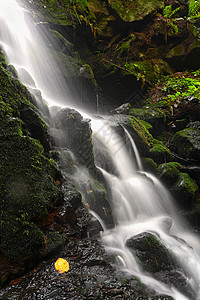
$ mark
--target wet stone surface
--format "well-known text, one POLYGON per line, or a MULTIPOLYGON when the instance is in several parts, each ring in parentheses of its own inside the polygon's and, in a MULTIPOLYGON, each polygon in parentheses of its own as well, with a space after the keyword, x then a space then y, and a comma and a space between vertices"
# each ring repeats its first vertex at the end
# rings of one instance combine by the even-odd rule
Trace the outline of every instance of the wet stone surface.
POLYGON ((36 300, 37 299, 95 299, 136 299, 149 300, 164 299, 169 300, 173 298, 165 296, 156 296, 154 292, 145 289, 145 287, 138 281, 134 278, 127 278, 122 272, 118 272, 109 264, 103 249, 96 240, 86 240, 71 240, 65 248, 59 253, 57 257, 44 261, 40 264, 31 272, 23 277, 11 282, 9 286, 0 291, 0 299, 4 300, 11 299, 36 300), (55 270, 54 263, 59 256, 67 260, 70 268, 68 273, 60 274, 55 270))

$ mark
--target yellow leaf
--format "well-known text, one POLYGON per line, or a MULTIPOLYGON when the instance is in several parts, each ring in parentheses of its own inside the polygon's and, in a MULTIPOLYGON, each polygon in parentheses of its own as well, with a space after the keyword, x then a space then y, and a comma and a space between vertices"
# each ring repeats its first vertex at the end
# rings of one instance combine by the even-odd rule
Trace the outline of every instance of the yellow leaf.
POLYGON ((62 258, 58 258, 56 262, 55 263, 55 269, 60 273, 68 272, 69 268, 69 264, 66 260, 62 258))

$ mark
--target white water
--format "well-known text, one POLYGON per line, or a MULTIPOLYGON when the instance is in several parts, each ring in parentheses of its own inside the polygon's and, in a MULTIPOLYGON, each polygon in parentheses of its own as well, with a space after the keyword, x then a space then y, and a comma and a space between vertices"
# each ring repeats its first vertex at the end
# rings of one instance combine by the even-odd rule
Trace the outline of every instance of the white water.
MULTIPOLYGON (((116 227, 111 230, 104 230, 102 237, 102 242, 109 254, 115 254, 118 258, 117 262, 117 267, 131 275, 138 277, 143 283, 162 294, 170 295, 178 300, 188 299, 173 287, 168 286, 156 280, 144 273, 130 251, 125 244, 128 239, 143 232, 150 232, 156 235, 160 240, 172 253, 184 270, 187 276, 189 284, 195 293, 195 300, 200 299, 200 245, 199 238, 190 230, 184 226, 184 221, 175 213, 176 209, 169 194, 157 179, 152 175, 137 170, 137 165, 142 168, 139 157, 136 151, 136 164, 133 160, 120 137, 107 125, 101 120, 96 120, 92 119, 92 128, 95 136, 107 151, 107 155, 112 158, 112 162, 117 170, 118 175, 113 175, 101 169, 111 188, 112 194, 112 208, 116 221, 116 227)), ((24 11, 15 0, 0 0, 0 43, 6 52, 10 63, 14 65, 21 74, 20 70, 25 69, 31 76, 35 83, 29 84, 29 88, 36 88, 40 89, 44 98, 51 104, 54 102, 63 104, 71 102, 70 94, 60 78, 56 78, 54 69, 58 68, 57 64, 53 61, 43 42, 35 29, 35 27, 29 19, 25 20, 24 11)), ((25 77, 21 75, 20 80, 26 83, 25 77)), ((135 147, 132 140, 132 146, 135 147)))
MULTIPOLYGON (((10 64, 14 65, 18 73, 20 79, 31 91, 37 88, 42 92, 43 98, 51 105, 59 104, 64 105, 72 103, 72 96, 63 78, 58 65, 45 44, 44 39, 47 38, 44 26, 43 27, 39 24, 33 23, 30 12, 19 6, 18 1, 14 0, 0 0, 0 46, 5 50, 10 64)), ((27 1, 26 0, 28 6, 28 0, 27 1)))

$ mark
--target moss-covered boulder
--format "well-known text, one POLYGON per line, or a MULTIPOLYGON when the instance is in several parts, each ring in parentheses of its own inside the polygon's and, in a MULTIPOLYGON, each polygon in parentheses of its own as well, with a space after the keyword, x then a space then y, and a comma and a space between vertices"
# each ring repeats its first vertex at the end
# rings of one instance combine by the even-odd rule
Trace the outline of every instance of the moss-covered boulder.
POLYGON ((0 205, 1 209, 0 218, 0 232, 1 246, 0 250, 1 254, 10 259, 29 259, 39 254, 45 245, 45 235, 36 224, 36 219, 43 216, 48 213, 53 206, 62 201, 61 189, 56 185, 56 181, 61 175, 53 162, 47 158, 48 150, 47 125, 42 119, 37 109, 31 102, 33 98, 25 86, 21 84, 15 74, 11 73, 2 50, 0 52, 0 137, 0 205))
POLYGON ((146 105, 146 106, 139 108, 132 108, 130 111, 130 115, 132 115, 140 119, 141 120, 148 122, 153 127, 151 131, 153 135, 157 135, 159 134, 166 129, 166 117, 165 110, 159 107, 157 106, 159 105, 146 105))
POLYGON ((200 130, 195 128, 187 128, 177 132, 176 133, 172 139, 171 144, 171 149, 175 152, 180 156, 186 159, 200 160, 200 130))
POLYGON ((193 181, 187 173, 180 173, 177 180, 171 187, 171 189, 170 189, 175 197, 176 200, 179 205, 185 208, 191 208, 195 203, 197 199, 198 191, 199 190, 197 185, 196 182, 193 181))
POLYGON ((155 161, 151 158, 145 157, 146 158, 142 158, 141 160, 143 168, 145 171, 155 174, 157 174, 157 165, 155 161))
POLYGON ((157 164, 159 164, 163 162, 167 162, 171 160, 171 152, 162 142, 158 140, 154 140, 153 145, 150 150, 150 154, 151 156, 157 164))
POLYGON ((131 115, 130 115, 128 120, 129 122, 129 126, 131 135, 132 135, 137 146, 139 150, 140 154, 142 154, 144 155, 148 153, 150 148, 152 147, 153 142, 153 138, 151 134, 149 132, 145 124, 138 118, 131 115))
POLYGON ((167 284, 174 286, 185 293, 191 297, 192 293, 185 276, 180 267, 178 267, 177 263, 173 255, 160 241, 158 237, 150 233, 145 232, 135 236, 131 238, 126 241, 126 246, 131 249, 131 250, 137 258, 145 272, 151 273, 153 277, 167 284))
POLYGON ((154 273, 158 272, 162 270, 166 270, 173 269, 175 264, 173 259, 170 253, 165 247, 166 246, 162 245, 158 238, 154 235, 150 233, 143 233, 127 240, 126 245, 133 251, 140 261, 144 269, 148 272, 154 273))
POLYGON ((175 162, 169 162, 167 163, 166 163, 159 165, 158 170, 158 174, 160 179, 165 182, 168 186, 170 186, 175 183, 180 175, 180 171, 181 165, 179 163, 175 162))
POLYGON ((115 0, 108 0, 108 2, 115 11, 121 18, 122 20, 127 22, 131 22, 143 19, 146 16, 152 13, 154 13, 158 10, 164 8, 164 1, 157 1, 159 0, 153 1, 138 0, 134 1, 126 2, 125 3, 121 0, 113 1, 115 0))

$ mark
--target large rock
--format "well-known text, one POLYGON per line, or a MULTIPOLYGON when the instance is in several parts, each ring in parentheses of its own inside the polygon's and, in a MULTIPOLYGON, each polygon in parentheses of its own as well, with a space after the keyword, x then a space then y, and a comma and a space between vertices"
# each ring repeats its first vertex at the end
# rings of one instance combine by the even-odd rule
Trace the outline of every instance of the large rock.
POLYGON ((146 16, 152 13, 154 13, 158 10, 164 8, 164 2, 163 0, 159 1, 158 0, 154 1, 153 0, 149 1, 143 0, 138 0, 129 2, 125 2, 121 0, 113 1, 115 0, 108 0, 108 1, 111 6, 124 22, 131 22, 143 19, 146 16))
POLYGON ((131 250, 138 259, 142 266, 145 271, 149 273, 150 272, 154 277, 163 282, 174 286, 178 289, 193 298, 193 296, 185 276, 182 272, 182 270, 178 267, 177 263, 174 258, 172 253, 162 244, 158 237, 150 233, 144 232, 127 240, 126 244, 131 250))
POLYGON ((52 125, 53 129, 50 132, 50 134, 55 143, 56 144, 64 148, 67 148, 71 150, 76 159, 79 164, 87 167, 91 173, 95 173, 96 171, 93 154, 92 133, 89 122, 89 120, 84 120, 80 113, 73 109, 67 108, 62 109, 53 107, 52 110, 53 124, 52 125))
POLYGON ((187 128, 180 131, 176 132, 172 139, 171 143, 171 147, 173 151, 177 153, 180 156, 186 159, 192 159, 197 161, 200 160, 200 130, 195 128, 187 128))
POLYGON ((186 173, 180 173, 176 182, 172 185, 170 189, 172 193, 173 193, 178 204, 183 207, 187 209, 187 208, 191 208, 195 203, 197 199, 198 192, 199 190, 197 185, 195 181, 191 179, 189 175, 186 173))

